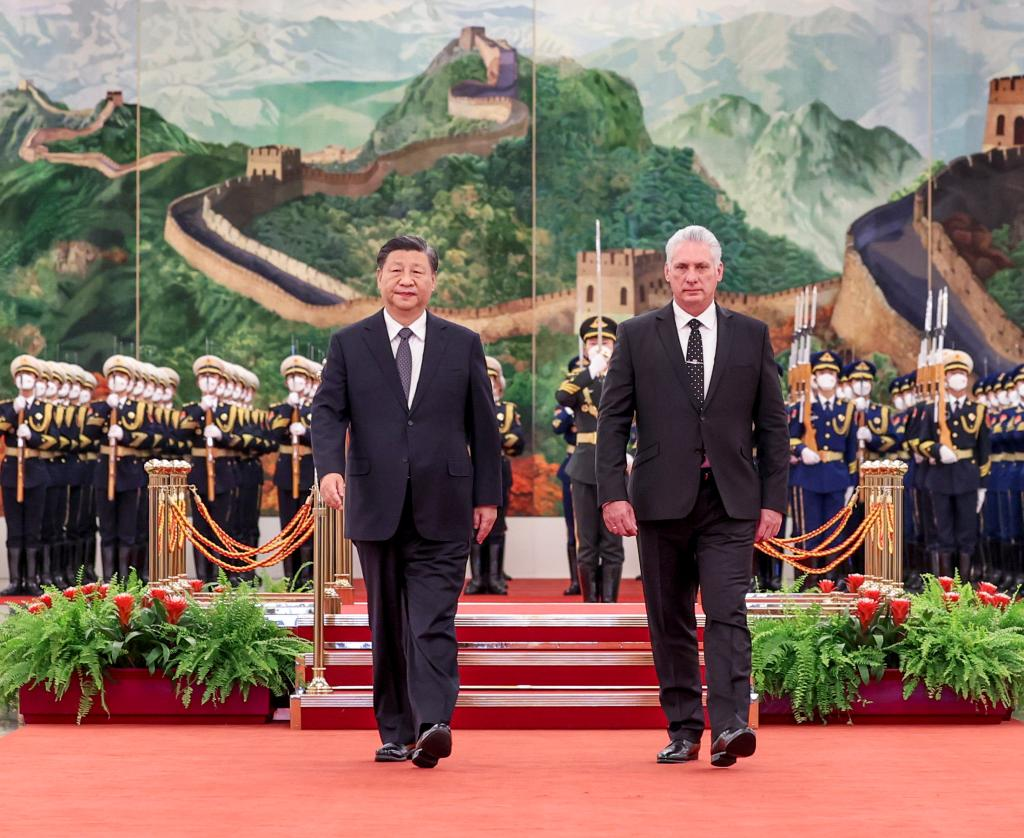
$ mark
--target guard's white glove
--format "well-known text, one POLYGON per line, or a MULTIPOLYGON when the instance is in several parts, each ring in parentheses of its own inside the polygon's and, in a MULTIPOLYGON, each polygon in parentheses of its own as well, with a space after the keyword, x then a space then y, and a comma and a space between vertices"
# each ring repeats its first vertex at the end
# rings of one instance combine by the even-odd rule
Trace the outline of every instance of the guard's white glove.
POLYGON ((854 486, 850 486, 846 488, 844 495, 844 506, 848 504, 853 494, 854 490, 854 486))
POLYGON ((977 506, 976 513, 980 515, 985 501, 987 489, 983 488, 979 488, 977 492, 977 506))
POLYGON ((563 407, 562 410, 564 410, 566 414, 570 417, 574 417, 574 411, 572 408, 568 407, 563 407))
POLYGON ((308 432, 306 426, 300 422, 290 423, 289 430, 292 436, 299 437, 304 435, 308 432))
POLYGON ((873 439, 873 434, 869 428, 865 426, 858 428, 857 437, 858 441, 869 442, 873 439))
POLYGON ((114 393, 110 393, 107 398, 106 401, 109 407, 114 408, 118 408, 120 401, 120 396, 114 393))
POLYGON ((627 453, 626 456, 626 471, 627 475, 631 474, 633 463, 635 458, 631 455, 627 453))
POLYGON ((27 400, 23 396, 19 395, 13 400, 13 407, 16 412, 20 412, 25 410, 28 405, 27 400))
POLYGON ((30 439, 31 435, 31 430, 27 424, 23 423, 19 425, 16 433, 18 438, 26 440, 30 439))
POLYGON ((925 462, 925 457, 919 453, 915 452, 913 456, 914 456, 914 461, 918 464, 925 462))
POLYGON ((597 378, 602 377, 607 370, 608 364, 608 360, 602 352, 599 350, 591 356, 590 360, 589 369, 592 377, 597 378))
POLYGON ((300 405, 302 400, 301 395, 297 392, 293 391, 288 393, 287 399, 287 403, 292 406, 296 406, 300 405))
POLYGON ((122 427, 116 424, 112 424, 109 428, 107 434, 109 440, 113 443, 119 442, 124 438, 124 432, 122 427))
POLYGON ((804 447, 800 455, 803 463, 808 466, 818 464, 821 462, 821 456, 815 451, 808 447, 804 447))
POLYGON ((213 424, 205 425, 204 432, 204 437, 208 440, 219 440, 224 436, 220 428, 213 424))
POLYGON ((199 404, 202 409, 207 410, 212 410, 216 408, 218 404, 217 396, 207 394, 201 397, 199 404))
POLYGON ((957 454, 951 449, 944 445, 939 445, 939 457, 941 462, 946 465, 957 463, 957 454))

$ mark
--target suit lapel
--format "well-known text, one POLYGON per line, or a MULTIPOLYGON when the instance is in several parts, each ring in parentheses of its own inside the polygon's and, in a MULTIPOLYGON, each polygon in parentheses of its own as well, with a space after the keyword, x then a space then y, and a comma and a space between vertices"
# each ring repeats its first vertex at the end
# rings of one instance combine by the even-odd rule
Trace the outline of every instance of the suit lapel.
POLYGON ((681 387, 688 398, 695 411, 700 412, 700 406, 690 391, 684 374, 685 362, 676 327, 672 304, 661 309, 656 315, 657 332, 667 354, 670 365, 675 373, 681 387))
POLYGON ((714 364, 710 383, 704 400, 705 408, 714 396, 729 364, 733 342, 732 337, 732 313, 716 304, 718 331, 714 364))
POLYGON ((385 380, 403 408, 408 411, 408 406, 398 373, 397 365, 392 351, 382 310, 365 322, 363 337, 371 353, 378 365, 385 380))
POLYGON ((436 372, 448 340, 447 325, 444 321, 427 312, 426 334, 423 359, 412 405, 410 409, 411 414, 422 401, 430 383, 436 372))

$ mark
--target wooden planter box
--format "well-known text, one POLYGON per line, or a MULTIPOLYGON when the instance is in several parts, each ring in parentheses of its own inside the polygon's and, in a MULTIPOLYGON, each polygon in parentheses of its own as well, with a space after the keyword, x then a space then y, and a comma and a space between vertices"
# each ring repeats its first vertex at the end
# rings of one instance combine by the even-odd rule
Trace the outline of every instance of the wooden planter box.
MULTIPOLYGON (((1012 709, 1004 705, 986 706, 960 698, 950 689, 944 689, 938 701, 930 698, 921 683, 907 699, 903 698, 903 674, 897 669, 887 669, 882 679, 860 686, 860 697, 870 703, 854 703, 849 713, 835 713, 826 718, 830 722, 881 723, 936 723, 995 724, 1011 719, 1012 709)), ((785 698, 762 698, 760 705, 760 723, 765 724, 794 723, 790 701, 785 698)))
MULTIPOLYGON (((269 688, 252 686, 245 701, 237 687, 224 703, 210 701, 205 704, 201 702, 202 688, 195 688, 188 708, 175 693, 175 683, 160 672, 151 674, 145 669, 109 669, 107 675, 105 698, 108 714, 97 695, 83 723, 200 724, 261 724, 270 721, 273 712, 269 688)), ((78 682, 74 681, 60 700, 40 685, 33 688, 22 687, 19 694, 20 712, 26 723, 75 723, 81 694, 78 682)))

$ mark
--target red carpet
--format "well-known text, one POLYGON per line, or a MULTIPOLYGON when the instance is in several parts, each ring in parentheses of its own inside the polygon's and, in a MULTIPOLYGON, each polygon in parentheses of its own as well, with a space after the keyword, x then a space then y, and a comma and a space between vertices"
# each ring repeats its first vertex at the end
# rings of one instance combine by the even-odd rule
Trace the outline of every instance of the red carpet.
POLYGON ((261 728, 77 728, 31 725, 0 739, 3 786, 0 832, 7 835, 275 836, 301 834, 372 836, 494 835, 679 836, 846 836, 1019 835, 1024 811, 1024 724, 1012 722, 992 728, 804 727, 762 729, 756 756, 728 770, 711 769, 705 752, 698 764, 663 766, 653 762, 664 736, 658 731, 544 732, 455 731, 455 755, 433 771, 369 762, 378 739, 371 731, 294 732, 278 725, 261 728))

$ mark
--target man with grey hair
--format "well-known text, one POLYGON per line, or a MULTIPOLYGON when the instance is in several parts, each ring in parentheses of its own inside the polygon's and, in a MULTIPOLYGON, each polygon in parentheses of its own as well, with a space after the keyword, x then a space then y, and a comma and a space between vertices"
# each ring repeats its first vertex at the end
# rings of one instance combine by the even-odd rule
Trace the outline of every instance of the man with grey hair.
POLYGON ((657 755, 659 764, 696 761, 704 728, 695 603, 699 586, 705 618, 704 643, 712 740, 711 765, 725 767, 754 753, 757 739, 749 726, 751 650, 745 605, 754 543, 777 535, 786 503, 789 445, 786 413, 767 324, 718 306, 714 295, 724 273, 719 241, 708 229, 694 225, 675 232, 666 245, 665 277, 674 297, 670 304, 622 323, 601 398, 597 446, 598 495, 606 525, 613 534, 637 536, 651 640, 671 742, 657 755), (625 452, 634 415, 637 427, 637 453, 627 482, 625 452))

